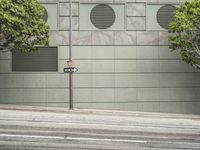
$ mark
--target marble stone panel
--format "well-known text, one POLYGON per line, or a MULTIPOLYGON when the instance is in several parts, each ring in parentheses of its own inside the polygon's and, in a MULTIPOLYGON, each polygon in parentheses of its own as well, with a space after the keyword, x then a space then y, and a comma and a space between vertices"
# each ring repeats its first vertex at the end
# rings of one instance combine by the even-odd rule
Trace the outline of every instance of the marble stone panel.
POLYGON ((127 17, 127 30, 145 30, 146 28, 146 21, 145 17, 127 17))
POLYGON ((60 10, 60 16, 69 16, 69 3, 60 3, 60 7, 59 12, 60 10))
POLYGON ((158 45, 159 43, 159 41, 158 32, 154 31, 156 32, 152 31, 138 31, 137 34, 137 45, 158 45))
MULTIPOLYGON (((60 10, 60 16, 69 16, 69 3, 60 3, 60 7, 59 12, 60 10)), ((79 3, 73 3, 72 6, 72 15, 74 16, 78 16, 79 14, 79 3)))
POLYGON ((92 34, 92 44, 95 45, 114 45, 114 32, 112 31, 93 31, 92 34))
POLYGON ((91 31, 74 31, 72 37, 73 35, 73 44, 76 45, 91 45, 92 43, 92 36, 90 35, 92 35, 91 31))
POLYGON ((50 31, 50 46, 55 46, 64 45, 68 45, 69 43, 69 32, 67 31, 50 31))
MULTIPOLYGON (((59 24, 59 29, 62 30, 69 30, 69 17, 60 17, 59 20, 60 21, 59 24)), ((72 29, 74 30, 78 30, 79 28, 79 18, 77 17, 73 17, 72 22, 72 29)))
POLYGON ((115 42, 114 41, 115 45, 136 45, 136 32, 134 31, 115 31, 115 40, 114 38, 115 42))
POLYGON ((79 3, 73 3, 72 6, 72 15, 75 16, 79 16, 79 3))
POLYGON ((145 16, 146 10, 146 4, 144 3, 127 3, 127 16, 145 16))

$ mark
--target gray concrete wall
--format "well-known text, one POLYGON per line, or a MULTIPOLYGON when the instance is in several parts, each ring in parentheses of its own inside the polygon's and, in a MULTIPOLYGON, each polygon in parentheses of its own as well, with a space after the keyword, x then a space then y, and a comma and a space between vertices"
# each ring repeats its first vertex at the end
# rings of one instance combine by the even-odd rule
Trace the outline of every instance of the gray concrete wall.
MULTIPOLYGON (((153 30, 147 29, 147 23, 152 19, 147 17, 147 9, 149 5, 156 4, 178 4, 183 1, 175 0, 153 0, 149 1, 145 0, 76 0, 73 4, 73 26, 74 30, 73 35, 73 56, 75 66, 79 69, 78 73, 74 74, 74 104, 75 108, 87 108, 110 109, 141 111, 162 112, 187 113, 200 113, 200 81, 199 74, 188 65, 181 61, 178 52, 171 52, 168 48, 167 31, 162 29, 153 30), (114 30, 110 29, 101 31, 97 30, 81 30, 80 25, 80 17, 79 13, 81 3, 99 3, 103 2, 110 3, 119 3, 125 5, 125 25, 124 30, 114 30)), ((58 27, 50 32, 50 41, 51 46, 58 46, 58 72, 34 73, 13 73, 11 67, 11 57, 10 53, 0 53, 0 103, 8 103, 33 105, 68 107, 68 75, 63 73, 63 69, 66 65, 66 61, 68 57, 68 36, 69 4, 68 0, 63 0, 57 1, 51 0, 47 0, 40 3, 55 3, 58 7, 58 27)))

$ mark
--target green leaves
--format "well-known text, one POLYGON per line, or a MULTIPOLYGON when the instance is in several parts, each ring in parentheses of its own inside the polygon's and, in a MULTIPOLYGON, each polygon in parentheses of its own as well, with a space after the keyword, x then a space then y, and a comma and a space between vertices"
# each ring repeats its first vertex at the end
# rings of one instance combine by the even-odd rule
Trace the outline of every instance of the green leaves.
POLYGON ((194 67, 198 70, 200 70, 200 43, 200 0, 193 0, 191 1, 187 1, 179 6, 177 8, 175 16, 174 21, 169 24, 168 28, 169 33, 172 33, 169 35, 170 49, 173 50, 179 50, 183 61, 184 61, 194 67))
POLYGON ((4 38, 0 39, 0 50, 4 50, 5 49, 9 50, 14 51, 28 52, 36 50, 35 45, 48 45, 49 43, 49 26, 46 25, 42 18, 43 17, 44 9, 42 5, 36 0, 0 0, 0 34, 2 34, 4 38))

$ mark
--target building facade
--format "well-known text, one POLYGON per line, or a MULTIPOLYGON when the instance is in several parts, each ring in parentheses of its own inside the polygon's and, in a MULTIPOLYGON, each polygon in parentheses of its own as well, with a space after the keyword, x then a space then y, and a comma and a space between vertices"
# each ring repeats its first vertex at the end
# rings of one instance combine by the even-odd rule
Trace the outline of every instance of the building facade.
MULTIPOLYGON (((181 60, 178 52, 171 52, 168 46, 168 33, 166 29, 167 23, 174 8, 184 1, 181 0, 73 0, 72 10, 73 18, 73 44, 72 55, 74 64, 79 70, 74 76, 73 80, 74 84, 74 108, 95 109, 106 109, 156 112, 183 113, 191 113, 195 114, 200 113, 200 79, 199 74, 188 65, 181 60)), ((0 103, 5 104, 17 104, 43 106, 68 107, 69 101, 69 89, 68 74, 63 73, 63 68, 66 67, 69 50, 69 0, 40 0, 41 4, 45 7, 47 12, 45 17, 50 27, 50 44, 52 53, 48 54, 44 52, 39 61, 38 56, 37 59, 38 64, 30 64, 27 66, 20 64, 19 59, 24 60, 22 63, 27 64, 24 57, 20 55, 12 54, 8 52, 0 53, 0 103), (46 60, 46 66, 38 69, 43 60, 46 60)))

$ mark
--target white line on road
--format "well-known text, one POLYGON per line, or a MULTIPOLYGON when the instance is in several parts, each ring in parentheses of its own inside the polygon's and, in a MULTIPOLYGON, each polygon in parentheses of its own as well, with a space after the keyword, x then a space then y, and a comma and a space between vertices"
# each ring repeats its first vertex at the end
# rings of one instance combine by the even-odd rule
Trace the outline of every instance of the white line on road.
POLYGON ((92 138, 85 138, 79 137, 81 138, 77 137, 68 137, 66 139, 74 140, 78 140, 82 141, 80 140, 85 141, 100 141, 104 142, 102 141, 107 142, 122 142, 137 143, 145 143, 148 141, 136 140, 129 140, 115 139, 106 139, 92 138))
POLYGON ((0 134, 0 137, 4 137, 19 138, 36 138, 51 139, 69 140, 85 141, 94 141, 109 142, 120 142, 135 143, 147 143, 147 141, 137 140, 131 140, 115 139, 106 139, 96 138, 92 138, 76 137, 72 137, 56 136, 44 136, 30 135, 26 135, 14 134, 16 135, 12 134, 0 134))
POLYGON ((37 138, 52 139, 65 139, 65 137, 57 136, 44 136, 30 135, 26 135, 14 134, 16 135, 12 134, 0 134, 0 137, 4 137, 19 138, 37 138))

